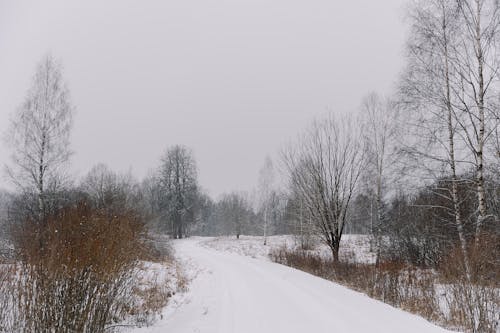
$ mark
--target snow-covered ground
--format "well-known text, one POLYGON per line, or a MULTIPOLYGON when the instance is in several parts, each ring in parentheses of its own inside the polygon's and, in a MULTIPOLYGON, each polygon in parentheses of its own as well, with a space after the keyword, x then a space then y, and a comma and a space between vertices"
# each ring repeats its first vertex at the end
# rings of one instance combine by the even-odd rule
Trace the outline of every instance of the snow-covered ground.
MULTIPOLYGON (((284 247, 291 249, 299 246, 299 241, 295 236, 289 235, 267 236, 267 246, 263 245, 264 239, 260 236, 240 236, 240 239, 228 236, 202 239, 201 243, 205 246, 226 252, 236 253, 257 258, 268 258, 270 251, 284 247)), ((360 263, 375 263, 375 253, 371 251, 370 244, 370 236, 366 235, 355 235, 347 234, 342 237, 339 255, 343 261, 352 261, 360 263)), ((331 251, 325 244, 319 241, 314 241, 314 247, 311 251, 328 258, 332 256, 331 251)))
MULTIPOLYGON (((184 268, 193 279, 188 292, 176 295, 163 312, 163 318, 150 327, 134 329, 133 333, 193 332, 208 333, 221 333, 312 332, 316 333, 327 332, 416 332, 447 332, 419 317, 397 309, 339 285, 297 270, 265 260, 265 248, 254 243, 251 239, 244 237, 237 247, 231 240, 219 240, 200 238, 185 239, 173 242, 177 255, 184 263, 184 268), (248 249, 256 251, 255 258, 243 255, 248 249)), ((270 244, 277 242, 280 238, 271 238, 270 244)))
POLYGON ((138 274, 138 279, 136 282, 130 302, 132 315, 128 316, 120 325, 137 325, 146 326, 156 321, 160 316, 163 307, 170 302, 175 302, 175 294, 186 291, 182 267, 179 267, 178 263, 170 260, 167 262, 142 262, 138 274))

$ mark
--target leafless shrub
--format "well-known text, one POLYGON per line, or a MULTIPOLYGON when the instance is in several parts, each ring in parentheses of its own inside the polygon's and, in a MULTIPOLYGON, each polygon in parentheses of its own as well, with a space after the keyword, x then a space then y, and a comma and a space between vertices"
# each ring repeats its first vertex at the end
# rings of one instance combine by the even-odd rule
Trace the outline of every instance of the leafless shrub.
POLYGON ((451 251, 441 268, 442 281, 447 287, 446 300, 450 310, 449 319, 450 323, 454 325, 467 328, 470 332, 496 332, 500 327, 500 282, 498 278, 500 274, 500 240, 496 237, 489 235, 482 235, 479 240, 480 248, 475 243, 469 245, 468 250, 470 261, 471 277, 467 277, 463 263, 460 259, 458 247, 451 251))
POLYGON ((0 332, 7 332, 9 327, 13 326, 12 310, 15 304, 15 301, 10 292, 11 288, 12 288, 15 270, 13 265, 4 261, 0 261, 0 332))
POLYGON ((144 240, 147 245, 147 252, 143 253, 143 257, 139 266, 135 277, 134 284, 129 291, 129 296, 118 300, 123 311, 123 321, 106 327, 108 332, 110 328, 116 328, 130 326, 135 326, 142 327, 151 325, 160 317, 163 309, 168 303, 171 297, 178 292, 182 292, 186 290, 188 281, 179 263, 175 260, 171 246, 166 240, 166 237, 160 237, 150 235, 144 240))
POLYGON ((318 243, 318 239, 310 232, 305 231, 307 232, 302 232, 294 235, 294 239, 296 246, 302 250, 307 251, 313 250, 317 247, 318 243))
POLYGON ((126 304, 135 281, 139 260, 147 250, 143 240, 143 224, 140 216, 130 209, 109 216, 105 211, 92 209, 86 201, 82 201, 48 217, 42 227, 38 221, 27 221, 14 231, 14 240, 20 261, 16 265, 15 284, 9 293, 18 301, 12 314, 13 320, 11 331, 24 332, 104 332, 107 325, 120 320, 126 315, 126 304))
POLYGON ((142 251, 143 260, 149 261, 157 263, 163 263, 168 266, 176 264, 173 258, 173 250, 169 241, 167 237, 163 236, 157 236, 149 234, 143 239, 147 251, 142 251))
MULTIPOLYGON (((127 314, 128 320, 139 326, 146 326, 152 324, 167 304, 170 297, 174 295, 177 289, 170 284, 170 275, 166 274, 160 270, 154 272, 147 267, 143 267, 141 276, 131 290, 131 295, 130 299, 126 299, 126 304, 123 304, 127 314)), ((168 267, 176 267, 168 258, 168 262, 148 263, 151 264, 156 264, 165 269, 168 267)))

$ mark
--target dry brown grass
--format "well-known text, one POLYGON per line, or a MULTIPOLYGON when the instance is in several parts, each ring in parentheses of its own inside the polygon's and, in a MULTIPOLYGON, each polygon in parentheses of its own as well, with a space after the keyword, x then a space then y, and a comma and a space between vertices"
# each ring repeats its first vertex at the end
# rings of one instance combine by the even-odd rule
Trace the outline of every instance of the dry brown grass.
MULTIPOLYGON (((126 303, 128 317, 133 318, 133 322, 140 326, 145 326, 149 325, 160 315, 162 310, 167 304, 169 299, 174 295, 176 290, 170 283, 171 276, 166 275, 162 275, 157 272, 153 273, 147 267, 143 267, 143 275, 133 287, 131 291, 132 295, 131 299, 126 303)), ((166 262, 156 262, 163 268, 172 267, 170 260, 166 262)))
POLYGON ((439 271, 425 270, 400 262, 382 262, 378 265, 347 262, 337 262, 307 251, 299 250, 291 250, 285 247, 271 251, 270 255, 272 260, 345 285, 391 305, 422 316, 432 321, 451 327, 459 327, 468 331, 479 332, 494 332, 498 329, 499 289, 499 276, 498 256, 492 247, 498 247, 500 243, 490 239, 483 239, 481 250, 470 249, 474 280, 472 284, 464 280, 463 265, 458 262, 457 253, 451 253, 444 267, 439 271), (436 286, 440 283, 446 283, 446 296, 450 311, 444 314, 439 305, 440 296, 436 293, 436 286))
POLYGON ((471 242, 468 247, 467 252, 469 256, 470 268, 470 278, 466 274, 461 249, 457 247, 451 251, 444 261, 440 268, 440 282, 447 287, 446 301, 450 310, 449 322, 453 325, 466 328, 472 332, 498 332, 500 323, 500 240, 498 236, 492 235, 482 235, 477 242, 471 242))
POLYGON ((9 328, 13 326, 13 319, 11 315, 13 307, 14 307, 16 302, 13 298, 10 292, 12 288, 14 280, 15 274, 15 267, 9 262, 4 261, 0 261, 0 332, 7 332, 9 328))

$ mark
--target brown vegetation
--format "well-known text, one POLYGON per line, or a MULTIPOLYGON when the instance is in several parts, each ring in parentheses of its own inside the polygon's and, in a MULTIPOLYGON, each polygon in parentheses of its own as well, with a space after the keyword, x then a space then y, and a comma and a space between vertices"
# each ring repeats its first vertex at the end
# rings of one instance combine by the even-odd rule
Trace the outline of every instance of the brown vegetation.
POLYGON ((500 279, 500 240, 498 236, 487 235, 483 234, 479 238, 478 243, 469 244, 467 251, 470 262, 470 277, 466 277, 463 260, 461 256, 461 249, 456 248, 451 251, 439 268, 441 283, 446 286, 446 300, 450 310, 450 321, 456 326, 469 328, 472 332, 496 332, 500 327, 500 279))
POLYGON ((106 326, 123 318, 126 314, 127 298, 130 298, 140 259, 147 254, 147 247, 144 241, 144 225, 141 217, 132 210, 124 210, 112 214, 108 211, 93 209, 89 202, 83 200, 50 216, 41 223, 35 220, 24 221, 13 233, 19 261, 15 268, 15 281, 9 290, 15 303, 10 315, 12 320, 12 330, 22 332, 103 332, 106 326))
POLYGON ((459 248, 451 252, 439 270, 422 269, 410 264, 394 261, 381 262, 377 265, 346 262, 338 262, 308 251, 291 249, 284 247, 271 251, 270 255, 272 260, 345 285, 391 305, 422 316, 430 320, 451 327, 457 327, 473 332, 496 332, 499 320, 497 311, 500 307, 500 286, 497 277, 500 276, 498 260, 500 252, 498 239, 491 237, 483 237, 481 249, 471 250, 471 261, 474 273, 472 283, 467 281, 459 254, 461 253, 459 248), (445 301, 449 309, 447 314, 440 305, 440 301, 445 301))

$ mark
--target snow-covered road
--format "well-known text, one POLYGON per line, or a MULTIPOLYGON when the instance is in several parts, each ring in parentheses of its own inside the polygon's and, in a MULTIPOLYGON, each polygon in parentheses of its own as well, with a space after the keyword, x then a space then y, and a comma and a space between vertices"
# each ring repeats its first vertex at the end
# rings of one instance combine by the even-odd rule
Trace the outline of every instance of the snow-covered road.
POLYGON ((183 302, 174 309, 167 309, 164 318, 151 327, 140 329, 134 332, 158 333, 163 332, 185 333, 189 332, 214 333, 242 333, 311 332, 315 333, 326 332, 386 332, 447 332, 417 316, 396 309, 339 285, 297 270, 267 261, 219 251, 202 246, 199 239, 187 239, 175 243, 177 255, 187 260, 190 266, 199 268, 199 273, 192 282, 183 302))

